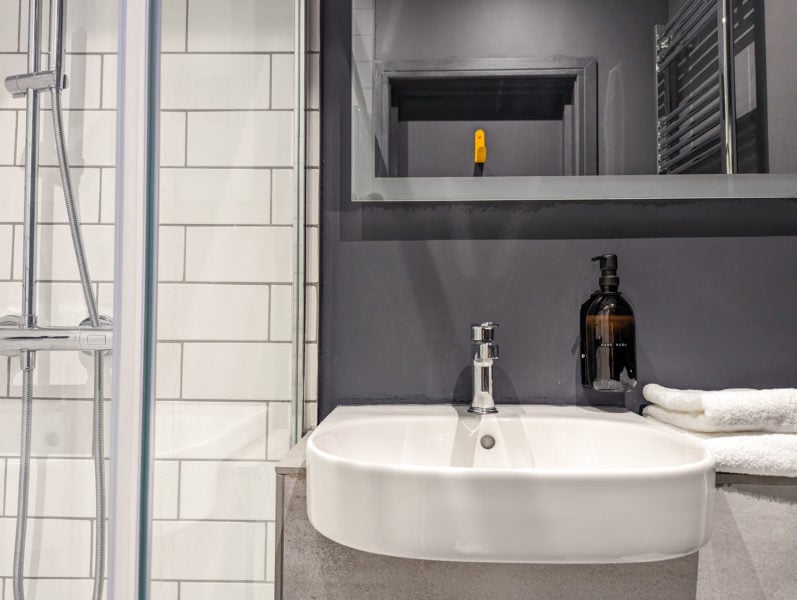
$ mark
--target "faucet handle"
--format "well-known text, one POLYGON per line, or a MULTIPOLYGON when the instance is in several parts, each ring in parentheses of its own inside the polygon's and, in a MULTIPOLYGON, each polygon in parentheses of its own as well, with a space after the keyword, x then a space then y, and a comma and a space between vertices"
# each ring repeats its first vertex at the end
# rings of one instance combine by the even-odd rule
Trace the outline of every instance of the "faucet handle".
POLYGON ((479 345, 477 357, 481 360, 494 359, 499 359, 499 346, 496 344, 491 342, 489 343, 484 343, 479 345))
POLYGON ((494 340, 495 330, 499 325, 493 322, 484 322, 482 323, 472 325, 472 342, 478 344, 492 343, 494 340))

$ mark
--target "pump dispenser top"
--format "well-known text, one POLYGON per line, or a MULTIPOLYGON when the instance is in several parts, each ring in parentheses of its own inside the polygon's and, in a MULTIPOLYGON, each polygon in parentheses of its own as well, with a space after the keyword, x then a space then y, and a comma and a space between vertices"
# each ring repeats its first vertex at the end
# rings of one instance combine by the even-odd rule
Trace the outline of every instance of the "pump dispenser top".
POLYGON ((597 391, 620 392, 629 391, 636 386, 635 319, 632 308, 619 291, 618 260, 616 254, 602 254, 591 259, 600 265, 599 291, 595 291, 582 306, 581 313, 582 385, 597 391))
POLYGON ((592 261, 599 261, 601 275, 599 279, 599 284, 601 291, 617 291, 619 286, 619 278, 617 275, 617 255, 613 254, 606 254, 594 257, 593 256, 592 261))

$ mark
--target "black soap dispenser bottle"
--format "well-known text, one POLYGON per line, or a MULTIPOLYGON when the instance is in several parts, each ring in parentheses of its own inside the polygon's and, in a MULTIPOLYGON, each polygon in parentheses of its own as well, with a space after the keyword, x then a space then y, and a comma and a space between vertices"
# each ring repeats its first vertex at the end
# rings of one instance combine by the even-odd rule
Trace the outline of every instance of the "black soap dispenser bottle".
POLYGON ((617 274, 617 256, 613 254, 606 254, 591 259, 600 262, 601 276, 599 280, 600 290, 594 293, 582 307, 581 314, 582 362, 582 382, 584 386, 598 391, 615 392, 624 392, 632 390, 637 383, 636 360, 635 318, 632 308, 619 291, 619 278, 617 274))

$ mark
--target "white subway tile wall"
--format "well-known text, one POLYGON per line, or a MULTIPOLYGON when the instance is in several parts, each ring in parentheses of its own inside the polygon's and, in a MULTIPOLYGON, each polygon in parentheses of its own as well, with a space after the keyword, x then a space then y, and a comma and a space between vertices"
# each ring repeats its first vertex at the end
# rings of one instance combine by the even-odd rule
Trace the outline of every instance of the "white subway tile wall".
MULTIPOLYGON (((153 525, 152 595, 155 600, 270 600, 274 596, 275 464, 289 447, 292 391, 294 187, 294 0, 163 0, 158 342, 153 525)), ((92 358, 76 353, 39 354, 33 411, 32 476, 27 573, 28 600, 77 600, 90 596, 94 521, 94 475, 91 457, 92 358)), ((71 81, 64 100, 68 146, 90 265, 102 313, 112 314, 117 48, 117 2, 84 0, 68 4, 66 69, 71 81)), ((64 209, 49 111, 42 113, 38 287, 41 323, 77 324, 85 315, 64 209)), ((20 313, 25 103, 0 91, 0 314, 20 313)), ((315 426, 318 292, 319 165, 319 0, 311 0, 308 12, 306 222, 307 243, 306 427, 315 426)), ((11 598, 11 566, 18 469, 21 376, 17 360, 0 360, 0 594, 11 598)), ((28 0, 0 1, 0 78, 26 70, 28 0)), ((106 400, 106 432, 110 404, 106 400)))

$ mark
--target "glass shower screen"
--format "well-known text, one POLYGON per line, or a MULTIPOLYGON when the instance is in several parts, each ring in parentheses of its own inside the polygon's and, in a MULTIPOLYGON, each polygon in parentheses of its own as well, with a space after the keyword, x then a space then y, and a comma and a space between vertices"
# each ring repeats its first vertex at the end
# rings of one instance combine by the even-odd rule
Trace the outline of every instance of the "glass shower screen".
POLYGON ((295 26, 301 5, 292 0, 219 2, 212 0, 192 0, 188 3, 163 3, 161 20, 159 89, 158 250, 156 356, 150 580, 152 598, 272 598, 274 593, 275 525, 275 464, 290 447, 296 389, 296 353, 297 249, 296 192, 302 168, 297 163, 297 64, 295 26))

